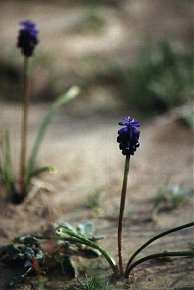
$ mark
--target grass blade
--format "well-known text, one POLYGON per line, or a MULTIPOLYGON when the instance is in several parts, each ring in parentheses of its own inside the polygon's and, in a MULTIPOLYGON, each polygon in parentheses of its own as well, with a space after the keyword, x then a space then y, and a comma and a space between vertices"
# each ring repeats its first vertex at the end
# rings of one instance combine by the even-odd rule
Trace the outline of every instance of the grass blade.
POLYGON ((77 87, 72 87, 63 95, 58 97, 56 101, 51 105, 41 124, 36 138, 34 143, 30 157, 27 166, 26 174, 25 179, 25 184, 27 188, 28 186, 30 181, 31 175, 34 169, 38 153, 42 142, 49 124, 50 124, 57 111, 60 107, 74 98, 79 94, 79 88, 77 87))
POLYGON ((13 188, 14 184, 14 176, 13 171, 11 154, 10 139, 9 131, 7 130, 6 129, 3 140, 2 153, 2 162, 0 171, 2 176, 2 180, 5 185, 7 189, 7 191, 11 192, 13 188))
POLYGON ((55 168, 51 166, 44 166, 39 168, 38 168, 32 171, 30 175, 30 178, 37 176, 45 172, 54 172, 55 170, 55 168))

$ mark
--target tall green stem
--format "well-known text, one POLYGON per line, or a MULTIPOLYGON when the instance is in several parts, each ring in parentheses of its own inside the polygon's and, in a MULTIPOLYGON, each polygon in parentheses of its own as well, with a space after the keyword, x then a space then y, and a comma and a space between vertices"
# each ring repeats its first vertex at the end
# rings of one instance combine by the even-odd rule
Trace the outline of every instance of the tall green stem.
POLYGON ((119 219, 118 226, 118 251, 119 265, 119 269, 120 275, 123 275, 124 271, 123 272, 123 267, 122 248, 122 237, 123 219, 124 212, 125 206, 126 196, 128 177, 130 161, 130 156, 126 156, 125 164, 123 181, 121 194, 120 207, 119 219))
POLYGON ((20 190, 23 195, 25 191, 25 184, 24 184, 26 165, 27 145, 27 138, 28 116, 29 98, 28 89, 29 85, 28 80, 28 57, 24 57, 24 68, 23 87, 23 93, 22 108, 22 112, 21 131, 21 144, 20 163, 20 190))

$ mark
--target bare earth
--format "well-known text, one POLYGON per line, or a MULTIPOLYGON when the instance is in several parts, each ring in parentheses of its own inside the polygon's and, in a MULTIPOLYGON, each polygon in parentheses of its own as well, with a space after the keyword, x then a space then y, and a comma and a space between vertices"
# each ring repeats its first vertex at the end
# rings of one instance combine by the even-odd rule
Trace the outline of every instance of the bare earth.
MULTIPOLYGON (((47 228, 48 224, 64 221, 75 223, 86 220, 92 220, 95 224, 99 234, 103 234, 107 237, 103 242, 104 246, 116 256, 116 233, 119 197, 124 159, 119 152, 117 143, 115 141, 117 133, 117 123, 120 117, 106 118, 99 116, 92 117, 87 116, 80 118, 66 114, 62 112, 51 126, 43 145, 39 160, 43 164, 51 164, 57 167, 58 173, 46 176, 41 180, 33 180, 36 187, 44 187, 36 192, 34 197, 30 195, 24 204, 14 207, 1 200, 0 208, 1 222, 0 243, 4 244, 19 234, 40 231, 47 228), (99 212, 83 208, 88 195, 98 189, 102 190, 102 200, 99 212)), ((192 155, 193 144, 191 131, 178 122, 171 114, 151 120, 151 122, 142 125, 141 146, 135 157, 131 159, 131 164, 125 220, 124 243, 125 261, 130 253, 148 238, 162 230, 191 221, 193 217, 193 200, 190 198, 177 209, 159 214, 156 220, 152 221, 152 212, 153 204, 152 199, 159 187, 168 183, 182 185, 192 189, 192 168, 193 164, 192 155)), ((191 259, 176 259, 169 263, 156 262, 140 265, 134 272, 133 281, 126 289, 152 290, 183 289, 193 289, 193 276, 194 264, 191 259), (183 288, 187 286, 191 288, 183 288)), ((175 248, 180 249, 188 248, 193 241, 193 230, 185 230, 162 240, 146 251, 148 253, 154 252, 163 247, 170 250, 175 248)), ((2 126, 12 128, 12 139, 17 140, 15 152, 14 159, 17 165, 18 153, 18 111, 16 106, 7 106, 2 103, 3 113, 0 118, 2 126)), ((46 106, 32 106, 31 113, 29 143, 34 137, 35 129, 46 109, 46 106)), ((62 289, 56 288, 52 285, 50 289, 62 289)))

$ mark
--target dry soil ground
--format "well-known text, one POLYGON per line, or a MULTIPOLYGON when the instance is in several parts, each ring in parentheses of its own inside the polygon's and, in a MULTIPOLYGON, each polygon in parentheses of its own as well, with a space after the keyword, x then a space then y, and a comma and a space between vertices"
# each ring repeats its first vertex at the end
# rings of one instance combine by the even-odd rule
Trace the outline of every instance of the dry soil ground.
MULTIPOLYGON (((27 199, 24 204, 17 206, 9 205, 1 199, 1 231, 0 240, 3 245, 18 234, 41 231, 47 227, 49 223, 64 221, 75 223, 86 220, 92 220, 95 224, 99 233, 106 236, 102 244, 116 256, 116 231, 120 188, 122 180, 122 172, 124 160, 120 153, 116 142, 117 124, 120 116, 113 118, 106 118, 99 116, 76 118, 61 112, 48 132, 47 137, 42 147, 39 160, 43 164, 52 164, 58 169, 58 173, 43 177, 44 182, 47 183, 47 190, 42 189, 32 198, 27 199), (88 194, 99 189, 102 193, 99 212, 84 207, 88 194)), ((125 260, 134 249, 144 241, 154 234, 162 230, 191 221, 193 217, 193 201, 190 197, 176 209, 160 213, 154 221, 152 219, 153 199, 159 187, 167 183, 179 185, 192 188, 193 146, 191 130, 179 123, 173 115, 165 115, 142 125, 141 146, 136 155, 131 159, 131 164, 125 221, 124 244, 125 260)), ((154 289, 193 289, 193 278, 194 262, 189 259, 178 259, 168 263, 157 263, 143 264, 134 271, 133 283, 126 289, 154 289)), ((190 247, 193 240, 193 230, 187 230, 166 238, 154 245, 152 249, 148 249, 147 254, 160 248, 169 249, 181 249, 190 247)), ((16 164, 18 159, 18 120, 19 112, 16 106, 2 104, 1 125, 12 128, 12 136, 17 142, 11 144, 16 145, 14 157, 16 164)), ((33 140, 35 129, 46 109, 46 106, 32 106, 31 111, 29 140, 33 140)), ((51 289, 63 289, 61 285, 55 286, 56 281, 52 283, 51 289)), ((41 186, 41 180, 35 180, 35 184, 41 186)))

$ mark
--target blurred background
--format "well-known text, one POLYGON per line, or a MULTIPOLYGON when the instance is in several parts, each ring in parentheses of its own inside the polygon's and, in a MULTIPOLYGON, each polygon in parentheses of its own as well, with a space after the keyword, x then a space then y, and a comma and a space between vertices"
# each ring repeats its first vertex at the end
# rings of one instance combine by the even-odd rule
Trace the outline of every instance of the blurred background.
POLYGON ((134 172, 131 186, 137 188, 140 195, 156 193, 159 187, 170 183, 191 187, 193 167, 192 161, 193 143, 190 129, 193 125, 192 112, 192 72, 193 68, 192 29, 192 0, 118 0, 42 1, 2 0, 0 12, 0 118, 1 130, 7 128, 11 131, 13 158, 17 171, 20 146, 21 99, 23 72, 23 58, 16 46, 20 20, 30 19, 36 23, 40 30, 39 37, 40 41, 30 64, 31 99, 28 141, 31 148, 38 127, 51 102, 72 85, 80 86, 81 94, 59 112, 48 132, 39 156, 39 162, 43 164, 51 164, 58 169, 58 174, 47 178, 58 188, 59 196, 58 203, 64 198, 68 199, 68 195, 59 195, 70 189, 73 193, 69 199, 69 203, 74 196, 76 201, 91 191, 104 187, 107 193, 120 191, 120 173, 123 168, 123 159, 116 144, 118 122, 122 116, 130 115, 142 121, 141 145, 132 164, 134 172))
POLYGON ((65 0, 47 1, 39 1, 1 0, 0 21, 1 28, 0 37, 0 100, 15 102, 20 101, 22 73, 22 57, 16 47, 16 38, 18 31, 18 24, 21 20, 30 19, 36 22, 40 30, 40 43, 32 60, 31 65, 32 102, 46 102, 54 99, 72 84, 78 84, 82 89, 82 96, 76 100, 76 106, 68 106, 70 111, 75 110, 76 114, 113 113, 117 111, 138 111, 147 116, 164 112, 173 107, 191 100, 192 84, 192 4, 193 0, 134 0, 82 0, 69 1, 65 0))

